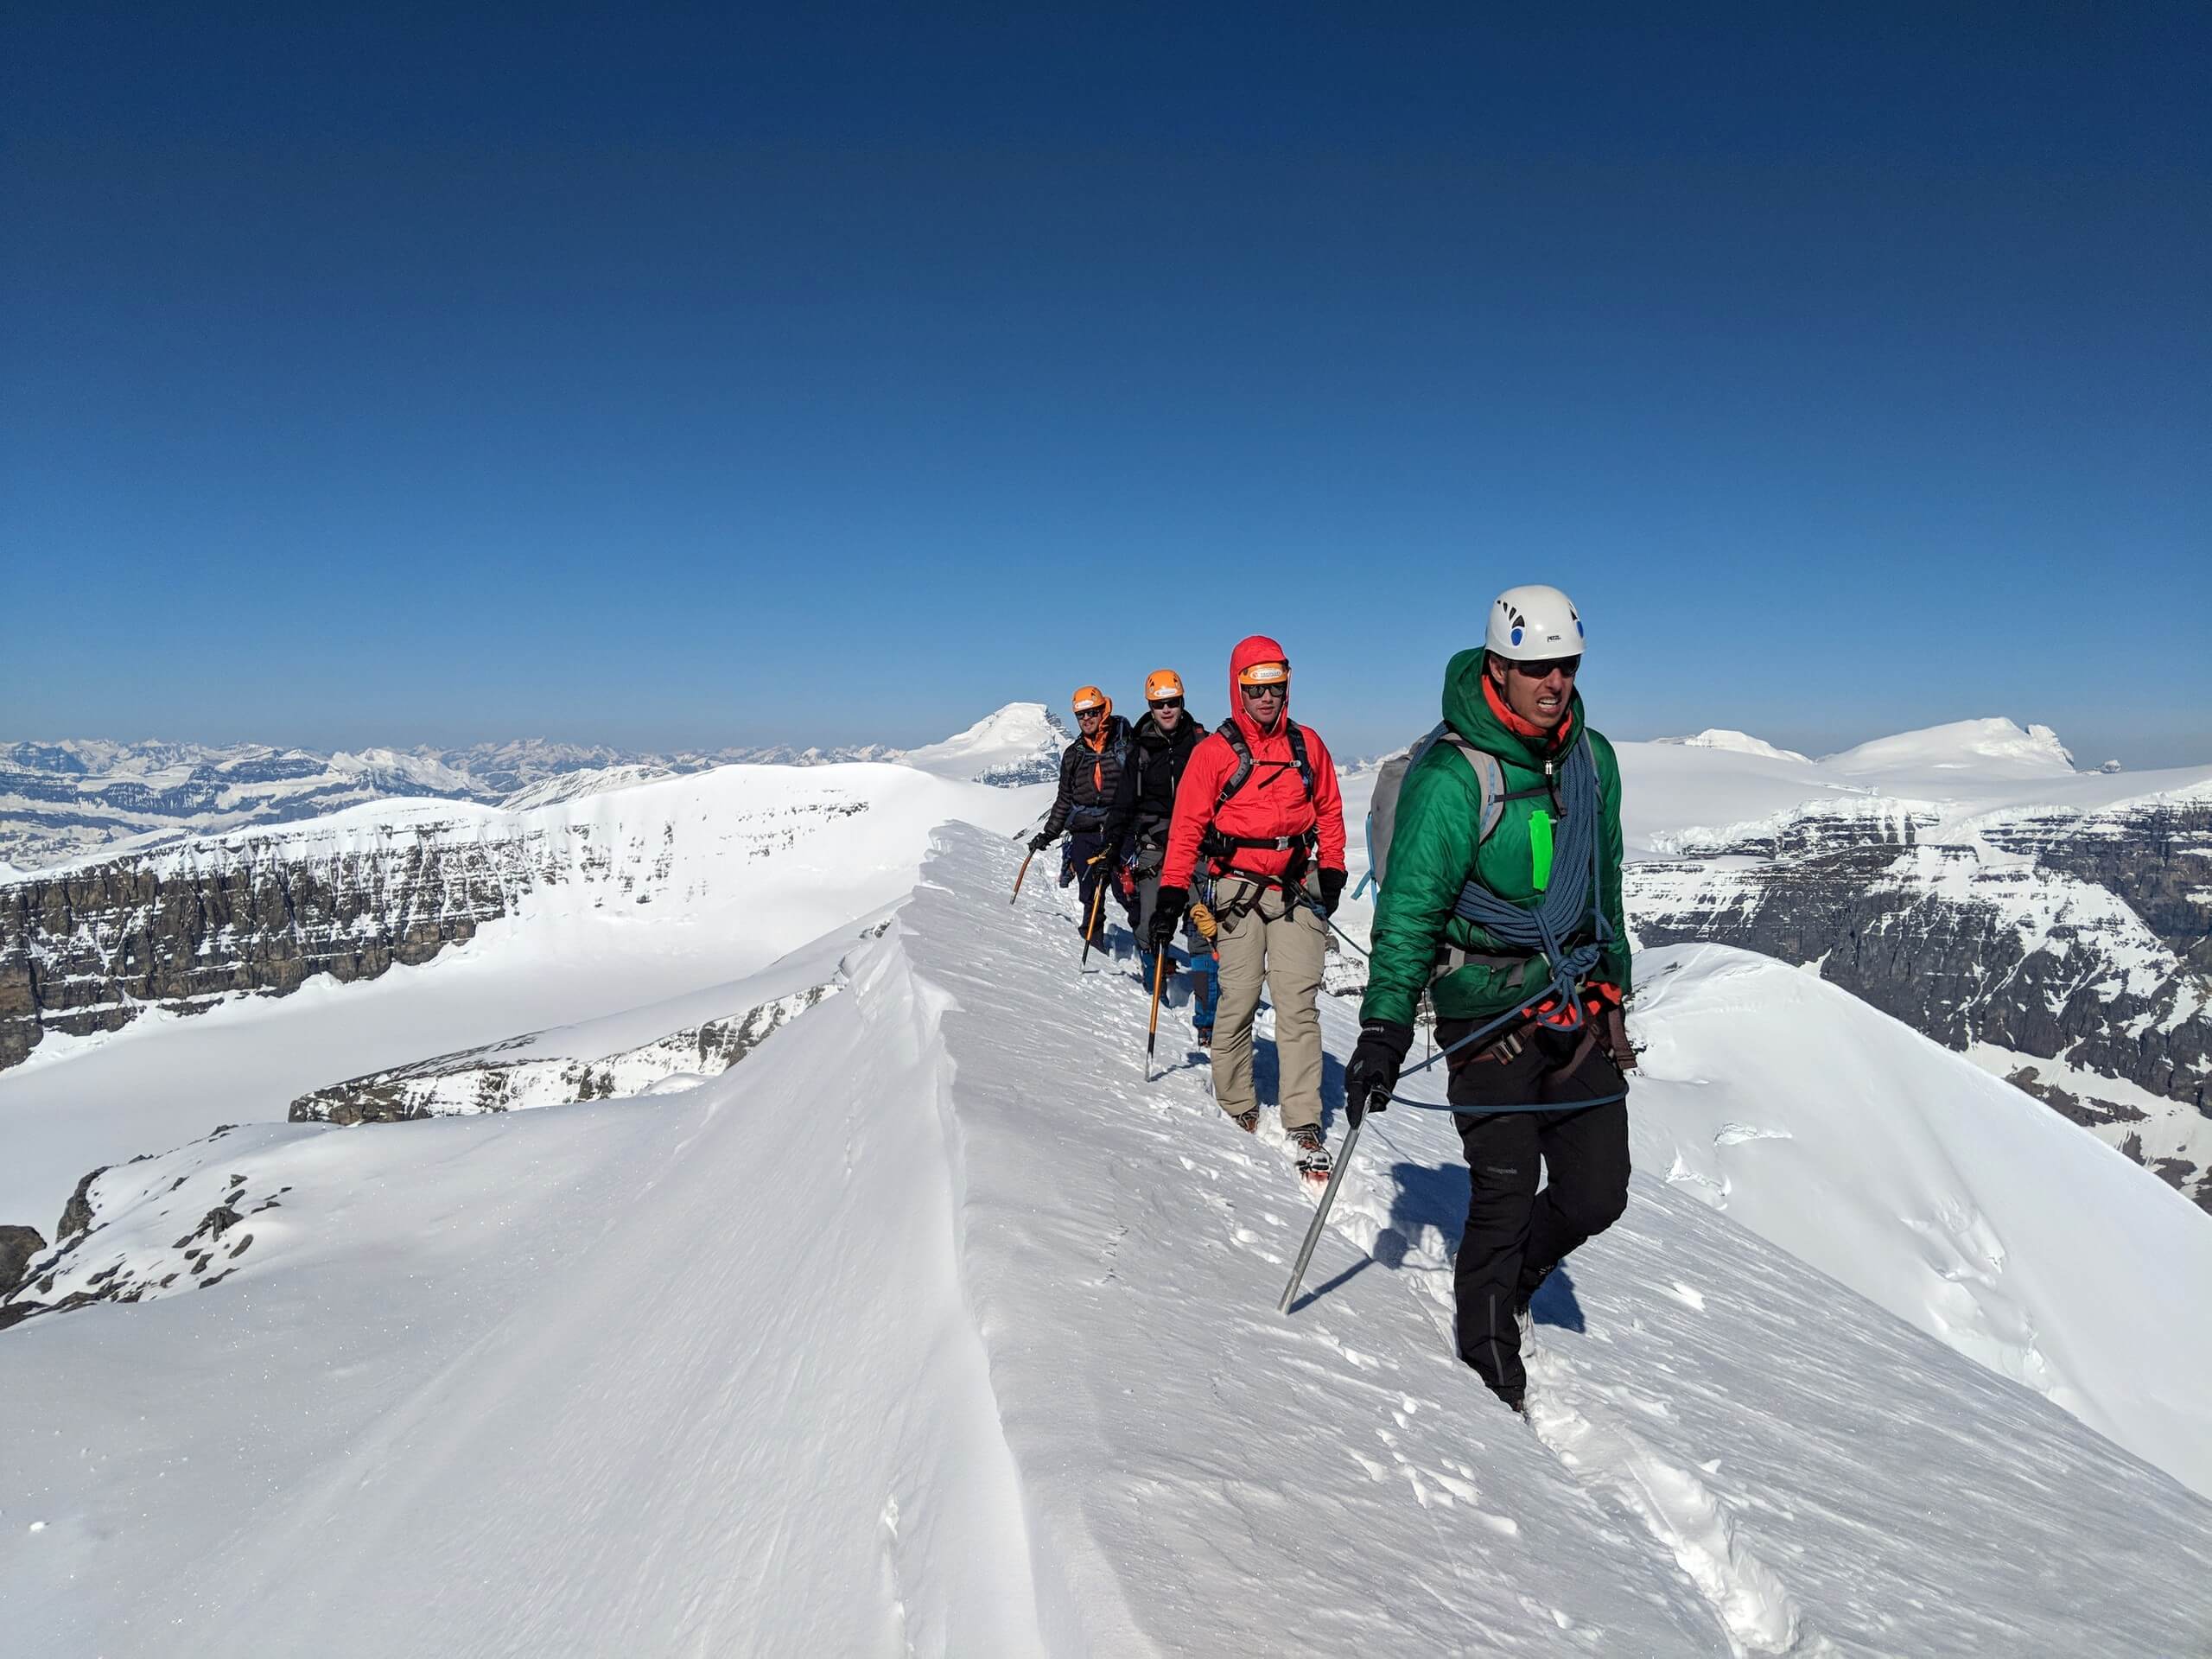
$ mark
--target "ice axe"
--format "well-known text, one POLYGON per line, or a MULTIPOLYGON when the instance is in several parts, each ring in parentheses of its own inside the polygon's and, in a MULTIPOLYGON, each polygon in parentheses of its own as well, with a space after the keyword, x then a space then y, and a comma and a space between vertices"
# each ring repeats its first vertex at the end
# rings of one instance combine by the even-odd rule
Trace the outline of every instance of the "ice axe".
POLYGON ((1145 1079, 1148 1085, 1154 1079, 1153 1075, 1164 972, 1168 953, 1165 945, 1161 944, 1157 948, 1145 1065, 1145 1079))
MULTIPOLYGON (((1079 971, 1087 967, 1087 960, 1092 944, 1092 937, 1096 927, 1108 877, 1102 875, 1096 884, 1089 917, 1086 920, 1084 949, 1079 962, 1079 971)), ((1086 867, 1096 864, 1107 855, 1103 851, 1086 862, 1086 867)))
POLYGON ((1035 855, 1033 848, 1025 857, 1018 872, 1012 895, 1009 900, 1010 904, 1018 901, 1019 893, 1027 869, 1035 855))
POLYGON ((1363 1120, 1363 1113, 1351 1117, 1350 1127, 1294 1266, 1292 1275, 1279 1305, 1279 1313, 1287 1314, 1294 1302, 1332 1207, 1339 1184, 1351 1164, 1352 1153, 1363 1120))

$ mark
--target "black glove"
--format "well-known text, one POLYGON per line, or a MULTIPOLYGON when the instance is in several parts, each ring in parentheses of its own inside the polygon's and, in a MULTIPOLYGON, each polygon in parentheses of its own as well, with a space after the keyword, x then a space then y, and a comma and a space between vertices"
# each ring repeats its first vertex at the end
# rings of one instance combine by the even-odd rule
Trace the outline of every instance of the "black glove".
POLYGON ((1187 889, 1164 886, 1157 890, 1149 931, 1150 946, 1154 950, 1164 950, 1170 945, 1180 924, 1188 898, 1187 889))
POLYGON ((1052 833, 1040 831, 1030 840, 1028 844, 1033 854, 1044 851, 1051 843, 1053 839, 1052 833))
POLYGON ((1383 1020, 1369 1020, 1363 1024, 1361 1035, 1345 1069, 1345 1101, 1350 1121, 1356 1126, 1368 1111, 1380 1112, 1387 1109, 1389 1098, 1396 1084, 1414 1035, 1411 1027, 1383 1020))
POLYGON ((1322 907, 1325 916, 1332 918, 1339 906, 1347 878, 1346 871, 1323 867, 1319 872, 1322 907))

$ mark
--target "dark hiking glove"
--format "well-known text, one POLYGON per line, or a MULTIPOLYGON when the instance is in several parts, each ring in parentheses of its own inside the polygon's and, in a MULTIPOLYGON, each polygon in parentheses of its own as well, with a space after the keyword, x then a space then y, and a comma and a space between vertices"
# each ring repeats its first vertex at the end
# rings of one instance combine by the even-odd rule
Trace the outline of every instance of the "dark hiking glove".
POLYGON ((1319 871, 1322 908, 1325 917, 1333 917, 1339 905, 1347 878, 1345 870, 1325 868, 1319 871))
POLYGON ((1357 1125, 1368 1111, 1385 1111, 1414 1033, 1409 1026, 1382 1020, 1370 1020, 1363 1023, 1359 1039, 1345 1070, 1345 1102, 1350 1122, 1357 1125))
POLYGON ((1169 947, 1179 925, 1187 901, 1187 889, 1164 886, 1157 891, 1149 932, 1151 949, 1163 950, 1169 947))
POLYGON ((1048 832, 1040 832, 1030 839, 1028 845, 1033 853, 1044 851, 1052 842, 1053 836, 1048 832))

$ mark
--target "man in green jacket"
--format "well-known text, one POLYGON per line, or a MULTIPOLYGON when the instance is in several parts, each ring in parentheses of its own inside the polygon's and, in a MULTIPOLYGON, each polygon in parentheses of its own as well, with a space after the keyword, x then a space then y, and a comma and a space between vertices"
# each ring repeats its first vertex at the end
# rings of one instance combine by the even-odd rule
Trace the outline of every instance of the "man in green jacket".
POLYGON ((1620 1008, 1630 985, 1630 950, 1622 909, 1620 779, 1612 746, 1586 725, 1575 683, 1583 647, 1583 625, 1569 599, 1554 587, 1509 588, 1492 607, 1484 648, 1459 652, 1448 665, 1442 701, 1446 731, 1403 779, 1375 917, 1361 1037, 1345 1071, 1347 1109, 1353 1117, 1385 1108, 1412 1040, 1415 1007, 1425 990, 1433 1000, 1438 1043, 1451 1052, 1448 1092, 1472 1178, 1468 1220, 1455 1267, 1457 1344, 1461 1356, 1515 1411, 1526 1409, 1521 1338, 1530 1296, 1554 1265, 1623 1213, 1629 1172, 1625 1071, 1635 1065, 1620 1008), (1558 950, 1553 962, 1529 938, 1541 910, 1558 950), (1539 1158, 1548 1183, 1537 1191, 1539 1158))

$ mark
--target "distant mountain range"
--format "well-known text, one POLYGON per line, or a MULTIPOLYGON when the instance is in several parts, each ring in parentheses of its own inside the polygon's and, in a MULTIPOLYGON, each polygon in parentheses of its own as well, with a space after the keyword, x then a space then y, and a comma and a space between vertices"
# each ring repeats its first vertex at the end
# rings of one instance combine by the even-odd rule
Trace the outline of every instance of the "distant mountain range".
POLYGON ((463 747, 324 752, 252 744, 224 746, 83 740, 0 743, 0 874, 41 868, 97 852, 162 845, 177 837, 314 818, 372 800, 405 798, 463 800, 518 809, 551 804, 644 782, 732 765, 818 766, 853 762, 900 763, 949 778, 1006 786, 1052 779, 1068 733, 1039 702, 1007 704, 953 738, 909 751, 879 744, 831 747, 734 747, 709 752, 639 753, 531 739, 463 747))
MULTIPOLYGON (((0 1071, 22 1061, 48 1033, 78 1040, 123 1027, 153 1006, 183 1014, 238 995, 283 994, 321 973, 346 982, 431 959, 496 919, 515 917, 562 893, 594 905, 658 906, 725 885, 723 874, 674 873, 699 811, 768 849, 806 824, 831 823, 887 783, 885 763, 952 781, 1013 784, 1050 780, 1066 735, 1040 703, 1008 705, 944 742, 914 749, 759 750, 665 757, 540 743, 333 756, 260 748, 213 752, 152 745, 18 745, 9 750, 0 829, 55 862, 0 876, 0 1071), (814 777, 804 811, 785 800, 797 768, 866 760, 868 778, 814 777), (656 786, 680 773, 781 759, 704 791, 656 786), (757 826, 739 804, 757 797, 783 803, 757 826)), ((1640 944, 1726 943, 1806 968, 2014 1083, 2212 1210, 2212 767, 2113 776, 2081 772, 2049 728, 1984 719, 1896 735, 1815 761, 1735 731, 1618 746, 1624 779, 1630 924, 1640 944)), ((1364 853, 1358 824, 1373 776, 1345 772, 1355 874, 1364 853)), ((1353 991, 1364 976, 1350 953, 1332 969, 1331 989, 1353 991)), ((1357 902, 1338 919, 1357 932, 1365 908, 1357 902)))

